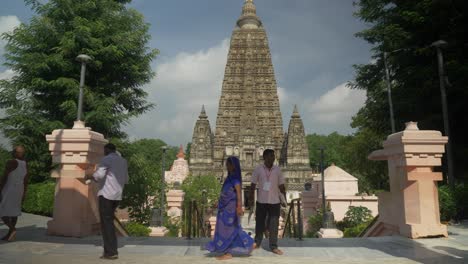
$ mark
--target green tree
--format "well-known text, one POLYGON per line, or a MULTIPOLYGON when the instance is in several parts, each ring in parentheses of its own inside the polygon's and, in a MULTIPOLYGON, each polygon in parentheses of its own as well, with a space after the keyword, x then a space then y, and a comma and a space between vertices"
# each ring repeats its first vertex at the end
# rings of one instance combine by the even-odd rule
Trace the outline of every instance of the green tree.
POLYGON ((337 132, 333 132, 327 136, 323 135, 313 134, 307 135, 306 138, 308 144, 310 160, 310 164, 313 169, 319 170, 320 162, 320 152, 319 147, 324 147, 324 166, 327 167, 333 163, 342 168, 346 165, 347 153, 345 152, 346 148, 345 147, 348 141, 350 141, 351 137, 338 134, 337 132))
POLYGON ((48 176, 51 162, 44 136, 55 129, 72 127, 77 111, 77 102, 80 72, 80 65, 75 59, 78 54, 84 53, 89 55, 94 59, 87 64, 87 70, 83 109, 85 122, 96 131, 102 133, 108 138, 126 136, 121 130, 121 124, 153 107, 145 99, 147 95, 141 86, 150 81, 153 75, 150 64, 157 54, 157 50, 151 49, 147 46, 149 40, 148 27, 141 14, 125 5, 128 1, 104 0, 85 0, 81 1, 65 0, 36 1, 28 0, 27 2, 37 14, 26 24, 22 24, 11 33, 6 33, 1 36, 7 41, 5 59, 5 65, 15 71, 16 75, 10 80, 1 80, 0 85, 0 107, 6 109, 6 117, 0 120, 0 128, 13 144, 22 144, 26 146, 33 181, 42 181, 48 176))
POLYGON ((181 188, 185 193, 184 202, 187 203, 193 199, 195 199, 198 205, 201 205, 203 201, 203 190, 206 190, 206 195, 208 204, 207 205, 208 207, 212 207, 217 204, 221 190, 221 185, 218 179, 214 176, 189 176, 183 181, 181 188))
POLYGON ((384 72, 383 52, 391 52, 388 59, 392 82, 392 93, 397 131, 404 129, 404 123, 408 121, 417 121, 420 129, 444 131, 441 104, 441 98, 435 50, 429 45, 440 38, 450 43, 444 50, 445 69, 450 83, 447 88, 451 137, 454 155, 455 174, 458 179, 467 176, 468 164, 464 161, 468 146, 463 127, 468 120, 465 110, 465 105, 468 98, 468 54, 465 47, 468 42, 468 2, 463 0, 440 1, 436 0, 407 1, 395 0, 361 0, 354 2, 358 9, 356 16, 370 26, 356 35, 372 44, 373 61, 368 64, 355 66, 357 74, 351 87, 367 90, 367 100, 364 107, 354 118, 352 126, 358 129, 357 134, 363 139, 371 133, 373 140, 368 142, 361 140, 355 144, 364 145, 360 148, 376 147, 374 136, 383 140, 390 132, 388 100, 383 80, 384 72))
POLYGON ((389 190, 389 182, 387 165, 387 161, 370 161, 367 156, 373 151, 382 148, 382 143, 384 136, 378 134, 373 130, 366 128, 361 128, 356 134, 352 136, 349 142, 344 146, 346 155, 344 167, 347 171, 358 179, 359 188, 360 192, 364 192, 373 193, 379 190, 389 190))
MULTIPOLYGON (((161 177, 162 151, 161 146, 167 146, 165 142, 159 139, 142 139, 132 142, 117 140, 113 141, 122 156, 127 159, 129 168, 129 184, 125 186, 122 203, 120 205, 121 208, 128 208, 131 219, 136 222, 147 225, 151 219, 152 211, 153 206, 160 207, 161 192, 163 185, 161 177)), ((166 154, 166 159, 165 170, 169 169, 175 157, 177 147, 168 146, 166 154)))

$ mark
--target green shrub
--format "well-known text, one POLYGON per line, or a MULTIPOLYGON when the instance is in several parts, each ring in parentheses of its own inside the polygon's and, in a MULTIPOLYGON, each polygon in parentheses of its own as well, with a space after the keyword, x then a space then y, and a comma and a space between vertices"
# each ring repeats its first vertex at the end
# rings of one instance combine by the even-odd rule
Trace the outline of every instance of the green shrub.
POLYGON ((449 221, 455 217, 457 213, 457 205, 455 195, 448 185, 443 185, 438 188, 439 201, 440 213, 440 220, 443 221, 449 221))
POLYGON ((366 207, 360 206, 354 207, 356 206, 350 206, 343 219, 344 225, 346 227, 352 228, 367 222, 371 221, 373 218, 371 211, 366 207))
POLYGON ((45 183, 29 184, 28 186, 26 196, 22 208, 23 212, 41 215, 48 216, 52 216, 53 210, 54 199, 55 187, 55 182, 43 182, 45 183))
POLYGON ((147 237, 151 233, 151 229, 144 225, 139 223, 133 222, 129 222, 125 224, 125 228, 130 236, 137 237, 147 237))
MULTIPOLYGON (((181 228, 181 224, 180 220, 176 219, 170 219, 172 220, 166 220, 164 225, 169 231, 167 235, 169 237, 178 237, 180 228, 181 228)), ((166 217, 166 219, 170 218, 168 217, 166 217)))
POLYGON ((468 204, 466 200, 468 196, 468 184, 457 184, 455 188, 455 194, 454 192, 456 203, 456 210, 457 210, 456 214, 458 219, 468 219, 468 204))
POLYGON ((345 228, 344 231, 344 237, 358 237, 361 232, 363 232, 369 224, 371 222, 365 222, 353 227, 345 228))
POLYGON ((336 228, 342 231, 343 231, 347 228, 353 227, 347 222, 345 221, 339 221, 337 222, 336 223, 336 228))

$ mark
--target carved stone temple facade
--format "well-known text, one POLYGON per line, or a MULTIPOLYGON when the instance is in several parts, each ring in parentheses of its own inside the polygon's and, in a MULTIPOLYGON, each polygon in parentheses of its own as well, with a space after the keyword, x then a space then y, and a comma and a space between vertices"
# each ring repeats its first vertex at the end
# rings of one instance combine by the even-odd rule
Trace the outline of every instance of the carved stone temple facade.
POLYGON ((295 189, 302 190, 304 182, 312 180, 312 173, 309 163, 309 154, 305 136, 303 123, 296 106, 292 114, 287 133, 284 133, 275 77, 267 35, 260 19, 256 14, 256 8, 252 0, 246 0, 242 9, 242 13, 232 34, 219 105, 215 128, 213 132, 203 106, 194 128, 189 163, 191 174, 195 176, 206 175, 214 175, 221 177, 225 171, 224 161, 229 156, 233 155, 239 157, 242 166, 244 182, 250 182, 250 176, 256 165, 263 163, 262 156, 264 149, 270 148, 275 150, 278 163, 286 176, 289 190, 295 189))

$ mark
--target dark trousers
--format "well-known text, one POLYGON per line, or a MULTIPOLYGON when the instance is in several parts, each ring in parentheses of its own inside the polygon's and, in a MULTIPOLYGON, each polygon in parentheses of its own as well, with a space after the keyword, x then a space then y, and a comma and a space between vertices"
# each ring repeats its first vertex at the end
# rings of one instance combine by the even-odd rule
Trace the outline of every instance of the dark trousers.
POLYGON ((256 212, 255 241, 258 246, 260 246, 262 241, 266 223, 268 223, 269 239, 269 246, 271 250, 278 248, 277 242, 278 240, 278 230, 280 211, 280 204, 263 204, 256 202, 256 212), (268 216, 268 222, 266 220, 268 216))
POLYGON ((113 200, 109 200, 103 197, 104 196, 99 196, 99 211, 100 215, 101 231, 103 239, 104 249, 104 256, 111 256, 118 255, 117 249, 118 245, 117 242, 117 238, 114 225, 114 214, 117 207, 120 201, 113 200))

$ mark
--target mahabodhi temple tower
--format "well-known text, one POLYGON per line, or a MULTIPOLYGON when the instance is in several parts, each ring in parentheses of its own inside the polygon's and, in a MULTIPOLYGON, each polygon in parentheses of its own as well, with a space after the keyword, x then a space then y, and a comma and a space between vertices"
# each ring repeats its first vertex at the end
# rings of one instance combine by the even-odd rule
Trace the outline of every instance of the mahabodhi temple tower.
POLYGON ((232 34, 219 105, 215 128, 213 132, 203 106, 194 128, 189 161, 190 171, 193 176, 214 175, 221 177, 225 171, 224 163, 227 157, 233 155, 240 158, 244 183, 248 183, 252 172, 256 165, 263 163, 262 153, 264 149, 270 148, 275 150, 277 159, 276 163, 280 165, 286 177, 289 190, 302 190, 304 182, 311 180, 312 174, 309 164, 309 152, 305 137, 304 126, 296 107, 294 108, 287 133, 284 133, 275 77, 267 35, 262 23, 256 13, 256 8, 252 0, 246 0, 242 9, 242 13, 232 34))

